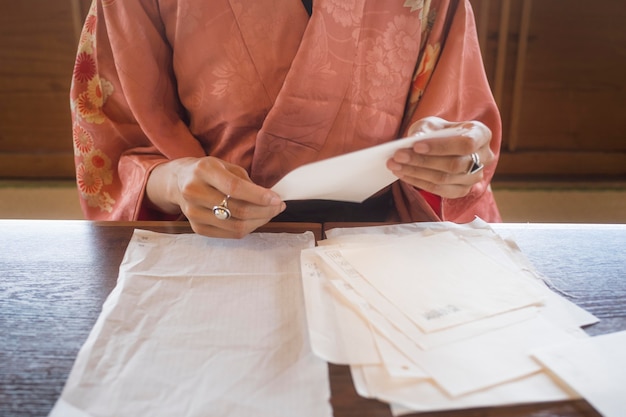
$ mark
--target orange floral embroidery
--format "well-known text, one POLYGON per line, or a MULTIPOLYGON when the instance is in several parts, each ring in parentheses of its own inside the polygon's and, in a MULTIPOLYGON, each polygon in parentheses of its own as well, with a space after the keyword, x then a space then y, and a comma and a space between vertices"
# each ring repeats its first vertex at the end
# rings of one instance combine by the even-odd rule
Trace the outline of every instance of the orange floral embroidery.
POLYGON ((431 76, 440 53, 441 45, 438 43, 434 45, 428 44, 425 49, 424 54, 419 64, 418 70, 416 72, 412 83, 410 101, 412 103, 416 103, 421 97, 431 76))
POLYGON ((77 182, 78 188, 81 194, 85 198, 98 194, 101 190, 103 183, 102 178, 98 177, 95 173, 90 171, 84 164, 79 164, 77 168, 77 182))
POLYGON ((104 211, 111 212, 115 200, 111 198, 110 194, 104 191, 103 187, 111 183, 110 171, 103 169, 105 167, 110 167, 110 160, 102 158, 104 155, 100 152, 96 152, 88 157, 88 163, 78 163, 76 173, 77 186, 82 198, 85 199, 90 207, 97 207, 104 211), (93 167, 101 166, 95 169, 93 167))
POLYGON ((424 0, 405 0, 404 4, 403 5, 404 7, 411 8, 411 12, 415 11, 421 8, 423 8, 424 4, 424 0))
POLYGON ((106 117, 102 109, 108 98, 113 92, 113 85, 98 75, 95 57, 95 33, 97 20, 95 7, 92 6, 84 25, 80 40, 72 78, 72 94, 71 107, 74 115, 73 136, 73 145, 76 158, 76 180, 80 194, 90 207, 97 207, 104 211, 111 212, 115 201, 103 188, 112 183, 113 175, 110 158, 102 151, 94 147, 95 141, 86 124, 101 124, 106 121, 106 117))
POLYGON ((76 171, 77 175, 77 185, 83 199, 87 201, 88 206, 93 207, 97 207, 104 211, 111 212, 115 200, 111 198, 109 193, 102 190, 104 183, 103 179, 97 175, 97 173, 91 171, 83 164, 79 164, 76 171))
POLYGON ((76 80, 80 82, 86 82, 93 78, 96 74, 96 65, 94 60, 91 54, 83 51, 84 52, 79 52, 76 58, 73 75, 76 80))
POLYGON ((79 125, 74 125, 73 130, 73 142, 75 154, 77 156, 86 154, 90 152, 93 148, 93 139, 89 133, 79 125))
POLYGON ((86 33, 93 34, 95 33, 97 20, 95 14, 91 14, 86 17, 86 18, 84 26, 84 29, 86 33))
POLYGON ((112 181, 111 160, 100 150, 95 149, 86 155, 85 155, 83 159, 85 167, 90 172, 100 177, 104 184, 110 184, 112 181))

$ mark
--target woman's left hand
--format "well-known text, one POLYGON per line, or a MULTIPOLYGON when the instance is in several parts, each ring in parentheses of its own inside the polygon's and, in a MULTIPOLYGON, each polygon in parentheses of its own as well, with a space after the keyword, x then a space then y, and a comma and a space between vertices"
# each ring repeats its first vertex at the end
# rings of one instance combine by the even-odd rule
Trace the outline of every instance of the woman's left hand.
POLYGON ((460 127, 468 129, 468 133, 442 138, 426 139, 417 141, 412 148, 398 150, 387 162, 387 167, 401 180, 420 189, 445 198, 459 198, 468 194, 473 185, 483 180, 483 169, 471 169, 476 167, 474 158, 478 157, 478 166, 485 166, 495 162, 495 156, 489 146, 492 137, 491 130, 485 125, 479 121, 456 122, 450 122, 437 117, 427 117, 413 124, 409 130, 410 135, 422 132, 431 132, 445 128, 460 127))

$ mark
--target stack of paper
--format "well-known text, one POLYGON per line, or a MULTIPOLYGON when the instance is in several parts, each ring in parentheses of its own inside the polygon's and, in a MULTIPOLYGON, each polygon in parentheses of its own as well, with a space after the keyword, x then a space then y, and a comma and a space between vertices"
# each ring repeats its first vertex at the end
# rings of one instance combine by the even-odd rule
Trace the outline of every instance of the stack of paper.
POLYGON ((350 365, 355 386, 360 395, 390 402, 397 414, 411 410, 423 411, 561 400, 577 397, 551 378, 531 355, 532 351, 543 347, 587 337, 580 327, 596 322, 596 318, 550 290, 513 243, 505 241, 479 219, 468 225, 433 223, 331 230, 318 247, 304 250, 301 255, 306 308, 311 342, 315 353, 329 362, 350 365))

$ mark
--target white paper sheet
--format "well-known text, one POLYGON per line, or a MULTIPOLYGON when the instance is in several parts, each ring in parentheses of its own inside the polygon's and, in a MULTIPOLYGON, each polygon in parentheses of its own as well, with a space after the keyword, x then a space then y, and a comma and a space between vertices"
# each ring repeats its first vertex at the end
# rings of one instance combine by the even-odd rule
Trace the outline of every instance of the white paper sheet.
MULTIPOLYGON (((352 228, 337 228, 326 231, 327 239, 317 243, 321 246, 341 246, 358 247, 364 244, 388 243, 388 238, 392 240, 399 236, 415 235, 428 236, 434 233, 444 231, 452 231, 459 237, 467 240, 471 245, 487 254, 494 260, 509 268, 513 268, 531 278, 541 281, 546 278, 540 275, 521 251, 514 241, 506 239, 495 233, 487 223, 477 218, 468 224, 457 224, 449 222, 400 224, 352 228)), ((543 292, 545 298, 545 307, 542 311, 543 315, 547 317, 554 322, 559 322, 564 326, 581 327, 590 325, 598 322, 597 318, 591 314, 560 295, 551 291, 543 292)))
MULTIPOLYGON (((549 290, 513 242, 503 240, 485 223, 478 219, 466 226, 447 223, 424 223, 340 229, 327 231, 328 240, 319 242, 320 247, 306 250, 311 258, 319 257, 327 266, 333 264, 324 255, 325 251, 352 249, 357 252, 361 249, 394 242, 398 236, 410 235, 426 237, 445 232, 451 232, 502 267, 517 272, 534 284, 546 301, 544 305, 500 313, 500 324, 491 323, 480 331, 466 331, 474 324, 495 319, 491 317, 424 334, 420 342, 426 343, 431 335, 436 335, 425 348, 418 343, 408 349, 410 341, 406 340, 409 333, 385 305, 369 305, 376 297, 374 292, 353 291, 351 284, 356 283, 354 274, 341 275, 336 268, 326 268, 317 281, 326 280, 332 284, 316 294, 320 297, 329 297, 328 304, 350 302, 357 313, 352 317, 365 322, 357 327, 363 331, 370 330, 375 341, 379 341, 378 337, 385 337, 389 343, 379 350, 396 349, 413 363, 417 362, 422 373, 419 377, 413 377, 410 370, 394 359, 389 364, 382 358, 380 364, 351 365, 355 387, 360 395, 379 399, 422 411, 546 401, 554 401, 576 398, 576 394, 552 380, 531 357, 530 353, 535 347, 588 336, 578 327, 598 320, 593 316, 549 290), (361 295, 364 299, 358 299, 355 294, 361 295)), ((323 310, 311 307, 312 315, 325 316, 318 323, 333 323, 332 310, 323 310)), ((382 256, 375 251, 367 256, 371 258, 382 256)), ((317 328, 313 331, 324 334, 328 329, 317 328)))
POLYGON ((189 417, 210 415, 229 416, 331 416, 332 411, 328 401, 330 394, 326 364, 311 352, 307 335, 300 277, 299 252, 315 244, 313 234, 253 234, 241 240, 210 239, 197 235, 166 235, 137 230, 132 238, 121 266, 117 285, 104 304, 102 312, 77 358, 61 396, 51 413, 51 417, 124 416, 178 416, 189 417))
POLYGON ((601 414, 605 417, 620 417, 624 415, 626 407, 626 331, 597 336, 581 340, 576 340, 571 343, 551 346, 536 351, 532 354, 539 362, 585 399, 601 414))
POLYGON ((361 150, 301 166, 290 172, 271 188, 279 194, 283 200, 322 199, 355 202, 361 202, 398 179, 386 167, 386 162, 397 150, 410 147, 419 140, 463 135, 469 131, 464 128, 456 127, 428 133, 422 133, 361 150))
POLYGON ((571 340, 584 334, 574 333, 554 325, 535 314, 524 316, 525 320, 520 320, 517 316, 519 312, 515 312, 515 318, 508 325, 498 328, 427 350, 423 350, 381 314, 366 305, 364 300, 354 300, 356 295, 342 291, 343 295, 350 299, 380 336, 386 338, 398 351, 409 363, 395 362, 397 366, 387 372, 392 376, 400 376, 399 371, 403 366, 408 376, 424 378, 430 376, 444 392, 454 397, 463 395, 538 372, 542 369, 530 357, 528 352, 537 346, 571 340), (411 364, 416 365, 418 372, 414 370, 411 364))
MULTIPOLYGON (((414 323, 395 305, 385 298, 358 273, 352 273, 338 277, 334 275, 335 268, 328 272, 328 266, 332 265, 333 259, 329 263, 323 262, 327 248, 331 249, 335 246, 324 246, 324 249, 313 249, 307 255, 308 259, 320 258, 317 263, 320 270, 326 265, 326 272, 319 275, 318 280, 327 280, 344 299, 355 299, 357 293, 361 298, 351 304, 358 306, 361 315, 369 322, 380 324, 385 328, 392 325, 405 336, 422 349, 427 350, 480 335, 536 316, 538 310, 533 307, 514 310, 505 315, 501 314, 470 322, 462 326, 457 326, 432 332, 425 333, 414 323), (356 295, 350 295, 353 291, 356 295)), ((332 316, 333 309, 323 308, 311 313, 309 317, 314 320, 323 315, 332 316)), ((333 297, 329 295, 323 296, 325 290, 320 287, 318 297, 322 299, 338 301, 337 297, 333 297)), ((332 323, 339 320, 333 318, 325 318, 325 322, 332 323)), ((321 325, 309 322, 310 328, 317 328, 321 325)), ((350 327, 356 327, 352 323, 350 327)))
POLYGON ((339 299, 330 295, 332 291, 330 282, 328 280, 328 267, 321 262, 316 254, 310 249, 301 251, 302 276, 309 333, 313 351, 320 357, 331 363, 348 365, 349 364, 379 364, 381 360, 372 334, 366 323, 360 318, 355 310, 345 303, 340 303, 339 299))
POLYGON ((542 304, 543 298, 535 285, 515 271, 503 267, 469 245, 451 232, 445 232, 426 236, 412 236, 400 237, 387 244, 354 249, 344 248, 334 253, 347 261, 347 270, 351 265, 386 298, 399 307, 406 315, 426 332, 439 330, 524 307, 542 304))
MULTIPOLYGON (((543 343, 570 340, 574 335, 541 319, 535 310, 526 311, 518 310, 511 312, 510 320, 503 316, 500 323, 491 321, 483 330, 473 322, 469 334, 463 326, 445 331, 448 337, 435 334, 440 342, 448 341, 434 348, 424 350, 403 331, 406 327, 393 321, 397 313, 384 308, 376 309, 368 304, 373 295, 369 292, 366 298, 359 295, 345 281, 335 278, 326 271, 326 275, 317 276, 317 280, 327 279, 338 293, 359 313, 352 318, 349 333, 338 331, 338 335, 332 336, 321 326, 324 321, 331 323, 333 318, 319 319, 320 316, 332 315, 333 309, 316 308, 308 315, 311 334, 326 335, 322 340, 343 340, 354 336, 356 329, 360 332, 375 331, 372 335, 384 363, 392 365, 386 371, 393 376, 432 378, 450 395, 457 396, 525 376, 541 369, 527 354, 528 350, 543 343), (360 319, 364 323, 356 324, 360 319)), ((316 346, 313 339, 315 352, 322 352, 324 358, 334 358, 340 343, 316 346)), ((322 289, 317 296, 327 298, 326 303, 332 304, 332 300, 339 304, 337 297, 322 289)), ((353 343, 348 350, 353 353, 343 360, 358 356, 359 345, 353 343)), ((323 250, 308 250, 310 256, 323 250)), ((342 318, 334 317, 336 323, 342 318)), ((347 362, 353 365, 360 362, 347 362)), ((431 337, 430 333, 423 338, 431 337)))
POLYGON ((356 366, 351 368, 352 377, 355 384, 355 388, 359 394, 367 398, 375 398, 399 406, 393 407, 394 415, 399 415, 417 412, 426 412, 483 407, 494 407, 498 406, 570 400, 580 398, 576 394, 561 386, 544 373, 539 372, 521 379, 498 385, 492 388, 453 398, 449 397, 430 381, 414 380, 407 378, 393 378, 382 367, 372 366, 356 366))

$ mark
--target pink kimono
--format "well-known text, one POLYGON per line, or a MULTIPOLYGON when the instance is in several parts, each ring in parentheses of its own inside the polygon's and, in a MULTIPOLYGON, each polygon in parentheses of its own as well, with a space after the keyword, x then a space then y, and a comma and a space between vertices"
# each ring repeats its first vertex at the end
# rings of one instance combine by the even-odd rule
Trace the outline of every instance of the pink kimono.
MULTIPOLYGON (((73 74, 71 101, 77 182, 86 218, 115 220, 162 219, 164 215, 147 210, 143 203, 147 178, 155 165, 175 158, 211 155, 245 167, 255 183, 269 187, 298 165, 382 143, 405 135, 411 123, 429 115, 452 121, 480 120, 493 130, 492 149, 498 155, 501 135, 500 117, 484 73, 472 12, 468 0, 314 0, 310 19, 300 0, 94 0, 83 30, 73 74)), ((496 164, 486 167, 484 178, 465 198, 440 200, 434 210, 419 190, 398 180, 392 187, 397 221, 471 221, 476 215, 488 221, 501 220, 489 186, 496 164)))

